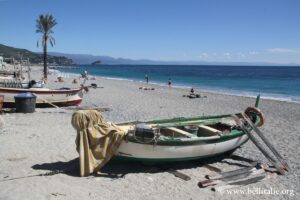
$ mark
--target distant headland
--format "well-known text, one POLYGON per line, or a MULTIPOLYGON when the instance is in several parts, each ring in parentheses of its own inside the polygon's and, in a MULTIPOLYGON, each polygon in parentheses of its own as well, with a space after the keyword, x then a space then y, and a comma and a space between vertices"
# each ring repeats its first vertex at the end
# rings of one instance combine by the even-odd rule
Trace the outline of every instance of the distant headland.
POLYGON ((91 63, 91 65, 100 65, 101 63, 101 61, 99 60, 96 61, 91 63))

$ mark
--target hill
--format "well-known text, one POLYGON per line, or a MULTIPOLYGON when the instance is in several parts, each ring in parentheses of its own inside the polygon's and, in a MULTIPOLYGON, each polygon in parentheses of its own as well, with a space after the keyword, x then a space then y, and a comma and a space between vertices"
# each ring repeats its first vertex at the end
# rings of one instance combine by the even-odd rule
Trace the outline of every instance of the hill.
MULTIPOLYGON (((25 60, 29 59, 30 62, 34 64, 42 63, 43 61, 43 54, 41 53, 32 52, 28 50, 19 48, 16 48, 0 44, 0 55, 4 57, 4 58, 8 58, 12 57, 16 59, 16 60, 20 60, 21 57, 24 61, 25 60)), ((48 55, 48 63, 53 64, 72 64, 73 62, 73 60, 68 58, 64 56, 56 56, 48 55)))
POLYGON ((90 64, 93 65, 100 65, 102 63, 100 62, 102 61, 98 60, 90 64))
POLYGON ((108 65, 171 65, 192 64, 207 64, 204 62, 195 62, 181 61, 183 62, 177 61, 159 61, 144 59, 134 60, 136 59, 120 58, 116 58, 108 56, 101 56, 86 54, 71 54, 55 52, 49 52, 50 55, 57 56, 63 56, 67 57, 71 59, 77 64, 90 64, 95 62, 96 61, 101 61, 101 64, 108 65))
MULTIPOLYGON (((282 66, 284 65, 276 63, 260 62, 218 62, 196 61, 163 61, 144 59, 134 60, 136 59, 120 58, 115 58, 108 56, 99 56, 87 54, 71 54, 55 52, 49 52, 50 55, 57 56, 63 56, 71 59, 77 64, 90 64, 96 61, 100 60, 102 65, 220 65, 241 66, 282 66)), ((290 64, 285 64, 284 66, 299 66, 299 64, 289 63, 290 64)))

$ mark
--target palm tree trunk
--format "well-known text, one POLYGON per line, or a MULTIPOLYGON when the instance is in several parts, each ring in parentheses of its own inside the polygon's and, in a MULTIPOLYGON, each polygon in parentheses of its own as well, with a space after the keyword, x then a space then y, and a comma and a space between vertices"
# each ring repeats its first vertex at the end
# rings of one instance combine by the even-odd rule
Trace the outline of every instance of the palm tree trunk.
POLYGON ((43 47, 43 51, 44 65, 44 78, 47 79, 47 71, 48 73, 47 66, 47 42, 45 37, 44 39, 45 41, 43 47))

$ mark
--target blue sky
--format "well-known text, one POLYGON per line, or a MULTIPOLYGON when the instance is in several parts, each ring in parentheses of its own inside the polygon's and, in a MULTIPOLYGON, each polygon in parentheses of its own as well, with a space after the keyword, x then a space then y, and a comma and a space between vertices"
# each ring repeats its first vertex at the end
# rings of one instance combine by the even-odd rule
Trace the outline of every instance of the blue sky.
POLYGON ((294 0, 105 0, 0 0, 0 43, 16 47, 24 48, 34 51, 42 51, 36 47, 36 41, 41 36, 35 33, 35 21, 40 14, 51 14, 56 18, 58 23, 54 30, 57 44, 53 47, 49 47, 49 51, 99 55, 137 59, 147 59, 171 61, 185 60, 194 61, 257 62, 290 63, 300 63, 300 0, 294 0))

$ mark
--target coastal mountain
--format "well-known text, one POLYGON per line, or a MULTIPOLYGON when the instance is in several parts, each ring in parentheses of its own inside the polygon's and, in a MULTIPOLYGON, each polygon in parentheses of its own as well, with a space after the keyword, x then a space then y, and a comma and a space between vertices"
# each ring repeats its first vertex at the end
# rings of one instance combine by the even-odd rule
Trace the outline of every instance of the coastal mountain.
POLYGON ((101 64, 114 65, 121 65, 125 64, 129 65, 142 64, 160 64, 163 62, 159 61, 155 61, 143 59, 141 60, 137 60, 122 58, 115 58, 108 56, 98 56, 86 54, 70 54, 54 52, 49 52, 50 55, 55 56, 63 56, 71 59, 77 64, 89 64, 93 63, 97 61, 101 61, 101 64))
MULTIPOLYGON (((101 61, 101 64, 108 65, 220 65, 241 66, 282 66, 282 64, 263 62, 216 62, 194 61, 160 61, 145 59, 141 59, 137 60, 124 58, 115 58, 108 56, 99 56, 87 54, 72 54, 53 52, 49 52, 50 55, 55 56, 61 56, 66 57, 73 60, 75 64, 89 64, 93 63, 97 61, 101 61)), ((289 66, 299 66, 299 64, 295 64, 291 63, 285 65, 289 66)))
MULTIPOLYGON (((34 64, 38 64, 43 62, 43 54, 41 53, 32 52, 28 50, 19 48, 16 48, 0 44, 0 56, 2 56, 5 58, 13 58, 17 60, 23 59, 24 60, 30 59, 29 60, 30 62, 34 64)), ((56 56, 48 55, 48 62, 51 64, 72 64, 73 62, 73 60, 68 58, 64 56, 56 56)))
MULTIPOLYGON (((194 61, 158 61, 145 59, 141 59, 137 60, 124 58, 115 58, 108 56, 99 56, 87 54, 71 54, 55 52, 48 52, 48 62, 51 64, 85 64, 98 63, 95 65, 102 65, 100 64, 109 65, 229 65, 234 66, 238 65, 239 66, 282 66, 282 64, 271 63, 263 62, 216 62, 194 61)), ((21 56, 23 60, 29 59, 30 62, 34 64, 38 64, 43 62, 43 54, 38 52, 32 52, 26 49, 16 48, 0 44, 0 56, 7 58, 13 57, 18 60, 21 56)), ((298 66, 300 65, 291 63, 285 65, 289 66, 298 66)))
POLYGON ((137 60, 124 58, 115 58, 108 56, 99 56, 87 54, 70 54, 54 52, 49 52, 50 55, 57 56, 63 56, 67 57, 71 59, 77 64, 89 64, 99 60, 101 61, 101 64, 114 65, 206 65, 209 63, 207 62, 201 62, 197 61, 193 62, 194 61, 158 61, 145 59, 141 59, 137 60))
POLYGON ((90 64, 93 65, 100 65, 102 63, 100 62, 102 61, 98 60, 90 64))
POLYGON ((99 56, 87 54, 70 54, 54 52, 49 52, 50 55, 57 56, 62 56, 67 57, 71 59, 77 64, 89 64, 93 63, 97 61, 101 61, 101 64, 112 65, 207 65, 212 64, 208 62, 196 61, 158 61, 146 59, 139 59, 137 60, 125 58, 115 58, 108 56, 99 56))

